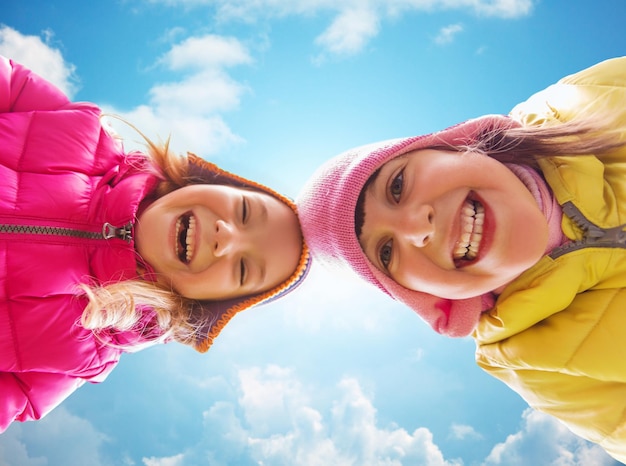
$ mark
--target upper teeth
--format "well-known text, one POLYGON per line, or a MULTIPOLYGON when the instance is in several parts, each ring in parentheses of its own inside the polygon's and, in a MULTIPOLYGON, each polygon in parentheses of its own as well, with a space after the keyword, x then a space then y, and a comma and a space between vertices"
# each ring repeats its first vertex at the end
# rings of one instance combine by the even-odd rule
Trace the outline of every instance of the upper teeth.
POLYGON ((195 232, 196 220, 194 216, 191 216, 189 220, 189 225, 187 230, 186 241, 187 248, 186 255, 187 261, 189 261, 194 253, 195 245, 195 232))
POLYGON ((461 210, 461 235, 455 247, 453 255, 454 259, 472 259, 476 258, 478 253, 482 236, 485 213, 484 208, 480 203, 472 201, 466 200, 461 210))

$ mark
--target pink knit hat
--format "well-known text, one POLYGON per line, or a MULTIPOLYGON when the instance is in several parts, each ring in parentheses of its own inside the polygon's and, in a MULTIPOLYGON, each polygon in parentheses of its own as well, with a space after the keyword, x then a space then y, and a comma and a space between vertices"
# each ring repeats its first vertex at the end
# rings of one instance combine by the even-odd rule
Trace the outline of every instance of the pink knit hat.
POLYGON ((451 300, 408 289, 399 284, 379 270, 372 264, 362 250, 355 232, 355 207, 364 185, 373 173, 388 161, 413 150, 431 147, 452 146, 469 146, 484 134, 497 128, 510 127, 517 124, 505 116, 489 115, 450 127, 442 131, 422 136, 385 141, 352 149, 328 161, 310 178, 297 199, 300 219, 305 239, 314 259, 327 266, 339 268, 350 267, 362 278, 395 299, 406 304, 415 311, 437 332, 452 337, 468 336, 477 324, 481 312, 493 305, 493 298, 489 295, 461 300, 451 300))

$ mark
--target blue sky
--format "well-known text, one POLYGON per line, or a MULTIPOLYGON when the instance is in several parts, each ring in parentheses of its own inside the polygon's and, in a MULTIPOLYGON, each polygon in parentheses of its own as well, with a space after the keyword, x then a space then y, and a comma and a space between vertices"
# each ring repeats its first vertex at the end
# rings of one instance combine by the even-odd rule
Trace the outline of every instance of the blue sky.
MULTIPOLYGON (((486 113, 506 113, 517 103, 565 75, 626 52, 626 2, 506 0, 151 0, 79 1, 31 0, 4 3, 0 20, 0 53, 26 64, 64 89, 75 100, 88 100, 128 119, 151 138, 170 136, 177 151, 191 150, 237 173, 262 181, 293 197, 314 169, 328 158, 350 147, 379 140, 425 133, 486 113)), ((472 339, 448 339, 434 334, 415 314, 349 277, 314 268, 307 283, 286 299, 236 316, 205 356, 173 343, 126 356, 103 384, 84 386, 41 422, 12 425, 0 438, 0 466, 81 465, 187 466, 192 465, 293 465, 558 466, 617 465, 598 448, 573 436, 552 419, 530 410, 517 395, 474 365, 472 339)), ((129 148, 137 147, 137 136, 116 123, 129 148)))

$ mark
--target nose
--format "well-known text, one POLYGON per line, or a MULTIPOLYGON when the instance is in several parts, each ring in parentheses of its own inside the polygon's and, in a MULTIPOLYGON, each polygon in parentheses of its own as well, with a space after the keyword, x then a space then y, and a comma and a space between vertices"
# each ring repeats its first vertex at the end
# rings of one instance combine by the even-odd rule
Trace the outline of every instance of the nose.
POLYGON ((402 218, 396 227, 396 234, 398 238, 403 238, 411 245, 418 247, 424 247, 432 240, 434 233, 434 225, 433 221, 434 215, 434 209, 429 205, 422 205, 410 209, 402 215, 402 218))
POLYGON ((221 257, 231 253, 242 243, 237 227, 222 220, 218 220, 216 223, 216 228, 214 238, 213 252, 215 257, 221 257))

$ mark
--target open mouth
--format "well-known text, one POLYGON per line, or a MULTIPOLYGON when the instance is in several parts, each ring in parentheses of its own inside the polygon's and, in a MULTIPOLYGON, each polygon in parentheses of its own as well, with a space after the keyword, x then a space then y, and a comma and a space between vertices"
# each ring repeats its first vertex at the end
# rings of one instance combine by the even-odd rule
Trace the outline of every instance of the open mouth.
POLYGON ((483 232, 483 227, 485 219, 485 211, 484 207, 479 201, 467 198, 464 203, 461 209, 461 235, 455 246, 453 257, 456 267, 460 266, 477 258, 480 248, 483 232))
POLYGON ((188 264, 190 261, 193 255, 195 247, 195 237, 196 219, 192 213, 185 213, 177 219, 175 230, 176 237, 175 246, 175 253, 181 262, 188 264))

